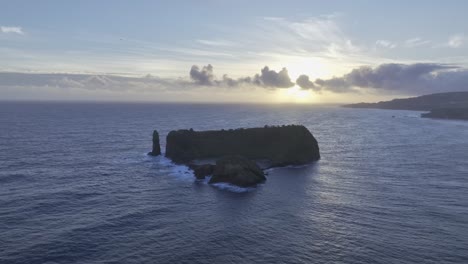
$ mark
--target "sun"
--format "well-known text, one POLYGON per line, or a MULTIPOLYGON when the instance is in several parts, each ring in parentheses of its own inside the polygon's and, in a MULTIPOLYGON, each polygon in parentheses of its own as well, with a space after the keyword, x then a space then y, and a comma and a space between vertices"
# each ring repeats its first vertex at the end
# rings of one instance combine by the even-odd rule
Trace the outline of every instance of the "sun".
MULTIPOLYGON (((312 82, 318 78, 328 78, 347 69, 343 69, 340 67, 323 58, 310 56, 286 56, 281 58, 281 63, 272 63, 272 65, 279 65, 278 67, 284 67, 288 70, 288 74, 292 82, 296 82, 297 78, 301 75, 307 75, 312 82)), ((283 89, 278 89, 276 93, 276 97, 274 100, 281 103, 319 103, 324 99, 322 94, 315 91, 302 89, 298 85, 292 86, 294 87, 283 89)))
POLYGON ((293 102, 302 103, 312 102, 313 96, 313 92, 309 90, 304 90, 297 86, 297 85, 292 88, 287 90, 288 95, 295 101, 293 102))

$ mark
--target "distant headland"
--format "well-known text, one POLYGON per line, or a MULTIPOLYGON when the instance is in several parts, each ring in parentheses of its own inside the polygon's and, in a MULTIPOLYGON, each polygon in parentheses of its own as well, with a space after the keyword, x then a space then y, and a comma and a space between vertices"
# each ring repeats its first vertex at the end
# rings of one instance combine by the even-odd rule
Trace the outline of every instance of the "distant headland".
MULTIPOLYGON (((176 163, 188 165, 193 170, 196 177, 202 180, 205 176, 212 175, 210 183, 225 182, 245 187, 254 185, 265 180, 263 172, 258 166, 256 161, 265 161, 272 167, 307 164, 320 159, 320 154, 317 140, 307 128, 301 125, 284 125, 282 126, 267 126, 259 128, 244 128, 224 130, 200 131, 194 131, 193 129, 175 130, 168 133, 166 141, 166 149, 165 156, 169 158, 176 163), (215 159, 216 164, 200 164, 195 161, 215 159)), ((159 132, 153 131, 153 149, 150 155, 161 155, 159 144, 159 132)))
POLYGON ((446 93, 438 93, 403 99, 396 99, 389 101, 383 101, 376 103, 362 103, 343 105, 343 107, 354 108, 372 108, 381 109, 402 110, 431 111, 428 113, 421 114, 422 117, 431 118, 451 119, 468 120, 468 92, 448 92, 446 93))

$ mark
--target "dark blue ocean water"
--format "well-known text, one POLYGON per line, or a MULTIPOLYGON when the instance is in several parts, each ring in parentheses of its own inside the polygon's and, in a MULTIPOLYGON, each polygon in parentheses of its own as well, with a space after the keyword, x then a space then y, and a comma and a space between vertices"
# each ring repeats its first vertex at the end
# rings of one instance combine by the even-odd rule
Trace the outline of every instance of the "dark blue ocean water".
POLYGON ((421 119, 418 112, 353 109, 319 106, 285 105, 269 106, 235 105, 53 103, 0 103, 0 263, 468 263, 468 122, 421 119), (151 148, 152 129, 159 129, 164 148, 164 138, 171 129, 192 128, 198 130, 262 126, 266 124, 305 124, 318 139, 323 159, 309 166, 271 169, 266 183, 254 189, 238 189, 225 186, 214 187, 202 182, 196 182, 186 167, 173 165, 166 158, 145 156, 151 148))

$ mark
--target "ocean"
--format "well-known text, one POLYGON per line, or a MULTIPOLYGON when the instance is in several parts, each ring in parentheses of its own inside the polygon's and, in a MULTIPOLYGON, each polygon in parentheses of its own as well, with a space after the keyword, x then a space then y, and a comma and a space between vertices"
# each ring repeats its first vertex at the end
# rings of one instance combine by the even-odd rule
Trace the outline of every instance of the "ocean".
POLYGON ((468 263, 468 122, 419 118, 420 112, 343 108, 336 106, 298 105, 259 105, 88 103, 0 102, 0 263, 468 263), (146 156, 151 149, 152 130, 159 130, 163 151, 165 146, 165 137, 170 130, 188 128, 199 130, 222 129, 303 123, 319 141, 322 160, 306 166, 269 169, 266 183, 254 188, 239 188, 224 184, 212 186, 203 181, 195 181, 192 172, 185 167, 173 164, 167 158, 146 156))

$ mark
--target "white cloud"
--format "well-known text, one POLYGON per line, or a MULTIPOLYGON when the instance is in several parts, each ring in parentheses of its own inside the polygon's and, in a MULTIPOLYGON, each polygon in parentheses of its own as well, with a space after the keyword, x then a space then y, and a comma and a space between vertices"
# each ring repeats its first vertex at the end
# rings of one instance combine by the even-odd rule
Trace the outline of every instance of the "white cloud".
POLYGON ((397 45, 394 43, 390 41, 386 40, 377 40, 375 45, 380 47, 392 49, 396 47, 397 45))
MULTIPOLYGON (((0 72, 0 98, 10 100, 83 100, 124 101, 194 101, 205 102, 209 101, 218 102, 249 102, 274 101, 275 97, 271 93, 272 89, 255 89, 254 85, 246 86, 239 86, 235 89, 231 89, 225 86, 211 86, 201 85, 191 80, 183 78, 161 78, 149 75, 141 77, 129 77, 113 75, 80 74, 62 73, 38 73, 0 72)), ((228 82, 224 75, 220 82, 228 82)))
POLYGON ((5 33, 10 33, 19 34, 23 35, 24 33, 21 27, 13 26, 0 26, 0 32, 5 33))
POLYGON ((242 39, 246 39, 253 40, 250 45, 245 45, 253 50, 257 49, 257 54, 265 55, 268 54, 277 54, 271 59, 276 60, 280 57, 291 57, 302 58, 306 57, 323 58, 330 60, 348 61, 349 57, 359 58, 363 57, 363 49, 359 42, 357 45, 352 38, 341 29, 340 21, 344 17, 340 14, 333 14, 331 15, 312 17, 296 20, 286 18, 270 17, 263 17, 253 35, 242 39), (255 43, 263 43, 259 46, 255 43))
POLYGON ((411 48, 423 46, 431 43, 431 41, 422 39, 418 37, 414 38, 408 39, 405 41, 405 46, 411 48))
POLYGON ((188 87, 190 82, 172 79, 166 79, 154 77, 128 77, 108 75, 80 74, 54 73, 46 73, 42 74, 30 73, 8 72, 0 72, 0 88, 11 87, 54 87, 64 89, 69 89, 73 88, 77 89, 94 90, 123 91, 157 91, 175 89, 180 89, 188 87))
POLYGON ((348 40, 345 35, 341 30, 334 18, 326 17, 327 18, 319 17, 317 18, 310 18, 302 21, 294 22, 288 22, 288 26, 291 30, 304 39, 313 41, 329 43, 344 43, 348 40))
POLYGON ((197 42, 204 45, 211 46, 233 46, 236 44, 234 43, 229 41, 221 40, 210 40, 198 39, 197 42))
POLYGON ((450 47, 454 48, 458 48, 463 45, 464 41, 464 35, 458 34, 450 37, 448 43, 446 44, 450 47))

